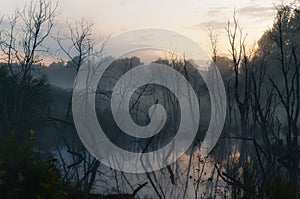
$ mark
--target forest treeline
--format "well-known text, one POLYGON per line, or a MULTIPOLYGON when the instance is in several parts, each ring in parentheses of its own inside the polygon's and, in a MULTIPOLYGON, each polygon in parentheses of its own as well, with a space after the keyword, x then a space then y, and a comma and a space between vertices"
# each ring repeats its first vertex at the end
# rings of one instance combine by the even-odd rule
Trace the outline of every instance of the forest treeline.
MULTIPOLYGON (((116 184, 104 193, 99 193, 95 187, 98 177, 103 175, 101 164, 97 159, 87 152, 83 146, 73 141, 78 138, 72 117, 72 86, 79 68, 94 51, 95 41, 93 31, 93 23, 85 20, 67 24, 68 30, 63 33, 53 31, 56 21, 58 4, 40 0, 28 4, 24 9, 3 17, 0 26, 0 52, 1 57, 0 70, 0 198, 101 198, 105 195, 116 194, 110 197, 120 198, 123 191, 120 187, 122 183, 128 184, 132 191, 128 194, 123 194, 123 198, 147 198, 138 191, 148 188, 155 193, 154 198, 166 198, 165 191, 161 188, 162 184, 173 185, 181 184, 177 198, 187 197, 187 189, 191 185, 194 198, 237 198, 295 199, 300 198, 300 118, 300 8, 298 4, 277 6, 272 27, 266 30, 253 48, 248 46, 246 34, 239 23, 236 10, 225 28, 227 38, 219 38, 218 29, 214 29, 213 25, 208 28, 208 39, 211 45, 211 59, 218 67, 223 79, 227 96, 227 109, 225 125, 219 142, 208 157, 200 157, 192 151, 189 155, 187 169, 179 173, 176 163, 160 171, 165 181, 157 181, 157 173, 145 173, 148 185, 144 182, 131 184, 122 172, 109 171, 116 184), (48 66, 42 65, 44 57, 51 56, 51 49, 46 45, 49 38, 58 45, 60 54, 67 60, 56 60, 48 66), (51 137, 55 135, 58 143, 49 151, 40 149, 37 137, 46 132, 51 137), (226 57, 219 54, 218 43, 221 39, 228 41, 230 55, 226 57), (203 172, 208 163, 212 169, 210 173, 203 172), (176 182, 179 174, 184 177, 184 181, 176 182), (63 145, 66 149, 65 155, 59 147, 63 145), (200 188, 202 184, 206 185, 204 191, 200 188)), ((195 142, 195 147, 203 137, 202 132, 209 125, 210 101, 206 86, 189 61, 182 58, 169 57, 152 61, 173 67, 187 78, 202 101, 200 109, 208 114, 199 121, 202 125, 195 142)), ((97 94, 99 106, 98 113, 104 112, 107 118, 102 119, 109 131, 114 131, 114 123, 109 128, 111 117, 109 100, 111 96, 109 90, 126 71, 142 63, 138 57, 116 59, 100 84, 106 85, 107 90, 100 90, 97 94)), ((179 109, 175 98, 171 93, 165 106, 171 116, 169 128, 164 129, 165 140, 171 137, 178 126, 177 118, 179 109)), ((148 100, 146 106, 166 99, 162 88, 150 87, 141 91, 148 93, 158 90, 157 99, 148 100)), ((131 114, 137 123, 147 123, 148 119, 138 106, 131 114)), ((135 99, 140 100, 138 94, 135 99)))

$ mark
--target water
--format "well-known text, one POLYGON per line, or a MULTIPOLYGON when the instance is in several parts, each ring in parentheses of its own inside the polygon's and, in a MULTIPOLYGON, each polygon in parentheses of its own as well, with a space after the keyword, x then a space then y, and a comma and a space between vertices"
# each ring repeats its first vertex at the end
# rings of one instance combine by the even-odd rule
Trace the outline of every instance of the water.
MULTIPOLYGON (((160 197, 165 198, 206 198, 212 197, 219 198, 223 198, 227 188, 226 184, 219 177, 217 181, 217 171, 214 166, 215 162, 211 157, 203 158, 200 157, 199 144, 193 147, 195 148, 189 150, 179 159, 171 165, 161 170, 145 174, 133 174, 121 172, 110 168, 100 163, 98 167, 92 192, 104 195, 116 193, 132 193, 141 183, 148 182, 146 186, 138 192, 138 197, 143 199, 146 198, 156 198, 160 197)), ((73 151, 82 155, 84 160, 77 165, 73 166, 69 170, 68 175, 73 176, 75 180, 82 179, 84 175, 89 169, 90 164, 95 159, 85 149, 78 137, 72 130, 67 128, 63 136, 56 132, 49 129, 45 129, 41 132, 37 134, 37 144, 40 149, 50 152, 53 156, 57 158, 60 163, 63 161, 66 167, 59 166, 63 176, 66 172, 66 168, 78 161, 77 155, 72 154, 67 150, 73 151), (77 169, 78 179, 75 171, 75 167, 77 169), (67 139, 65 143, 63 137, 67 139)))

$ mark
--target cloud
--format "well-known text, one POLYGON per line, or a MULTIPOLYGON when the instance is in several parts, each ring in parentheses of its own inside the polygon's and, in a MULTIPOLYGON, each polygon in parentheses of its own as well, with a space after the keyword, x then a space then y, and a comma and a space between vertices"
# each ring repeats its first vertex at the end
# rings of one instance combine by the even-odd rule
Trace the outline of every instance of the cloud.
POLYGON ((238 8, 238 13, 241 15, 255 16, 259 17, 263 15, 264 16, 273 14, 275 10, 276 10, 274 6, 245 6, 247 7, 243 7, 239 9, 238 8))
POLYGON ((207 12, 207 16, 209 16, 213 17, 217 16, 221 14, 221 10, 217 9, 212 9, 207 12))
POLYGON ((228 22, 226 21, 215 21, 211 20, 213 21, 204 22, 188 27, 191 29, 202 29, 204 30, 209 26, 213 27, 215 29, 224 29, 227 25, 228 22))
POLYGON ((233 9, 229 7, 212 7, 214 8, 209 8, 208 12, 207 10, 206 16, 212 17, 216 17, 221 15, 225 13, 223 12, 229 12, 227 11, 233 9))
POLYGON ((250 6, 246 6, 238 9, 238 15, 244 18, 245 19, 252 21, 254 23, 260 23, 264 21, 268 21, 274 17, 276 12, 276 10, 274 6, 263 6, 254 5, 250 6))

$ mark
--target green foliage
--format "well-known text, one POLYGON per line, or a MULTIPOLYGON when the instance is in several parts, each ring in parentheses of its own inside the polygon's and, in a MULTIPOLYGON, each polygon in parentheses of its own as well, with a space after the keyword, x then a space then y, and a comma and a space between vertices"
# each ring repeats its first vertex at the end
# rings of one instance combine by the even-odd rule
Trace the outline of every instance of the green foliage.
POLYGON ((11 132, 28 132, 31 128, 36 128, 42 115, 44 115, 47 110, 50 103, 49 90, 49 86, 47 82, 47 78, 43 76, 38 78, 34 78, 33 76, 29 75, 26 76, 26 80, 22 80, 17 76, 13 76, 9 71, 8 67, 4 64, 0 64, 0 113, 1 117, 0 124, 0 131, 3 135, 3 133, 8 134, 11 132))
POLYGON ((63 181, 57 168, 57 163, 55 158, 43 156, 39 153, 34 151, 32 144, 34 137, 34 132, 31 130, 30 135, 26 141, 18 141, 14 135, 11 135, 1 140, 0 147, 0 192, 1 198, 57 198, 55 199, 64 198, 74 198, 74 193, 82 197, 83 195, 79 188, 76 188, 69 183, 63 181))

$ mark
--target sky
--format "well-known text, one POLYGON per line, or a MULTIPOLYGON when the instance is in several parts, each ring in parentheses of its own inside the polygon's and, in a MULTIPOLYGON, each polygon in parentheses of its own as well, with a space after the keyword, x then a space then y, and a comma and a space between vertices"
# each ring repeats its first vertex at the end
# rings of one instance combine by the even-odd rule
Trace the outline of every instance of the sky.
MULTIPOLYGON (((94 33, 96 37, 103 38, 116 34, 120 32, 143 27, 154 27, 171 29, 186 35, 208 51, 209 47, 208 37, 205 28, 207 24, 211 24, 218 29, 219 35, 219 50, 221 54, 227 54, 229 47, 227 43, 225 31, 228 20, 232 20, 234 9, 236 9, 239 22, 244 31, 248 34, 247 39, 248 46, 252 46, 258 40, 265 30, 271 27, 276 12, 274 6, 283 3, 289 4, 295 0, 213 0, 206 1, 202 0, 83 0, 59 0, 57 21, 58 29, 63 29, 67 21, 72 22, 83 18, 94 23, 94 33)), ((2 15, 13 13, 16 7, 21 9, 24 5, 25 0, 0 0, 1 4, 0 11, 2 15)))

